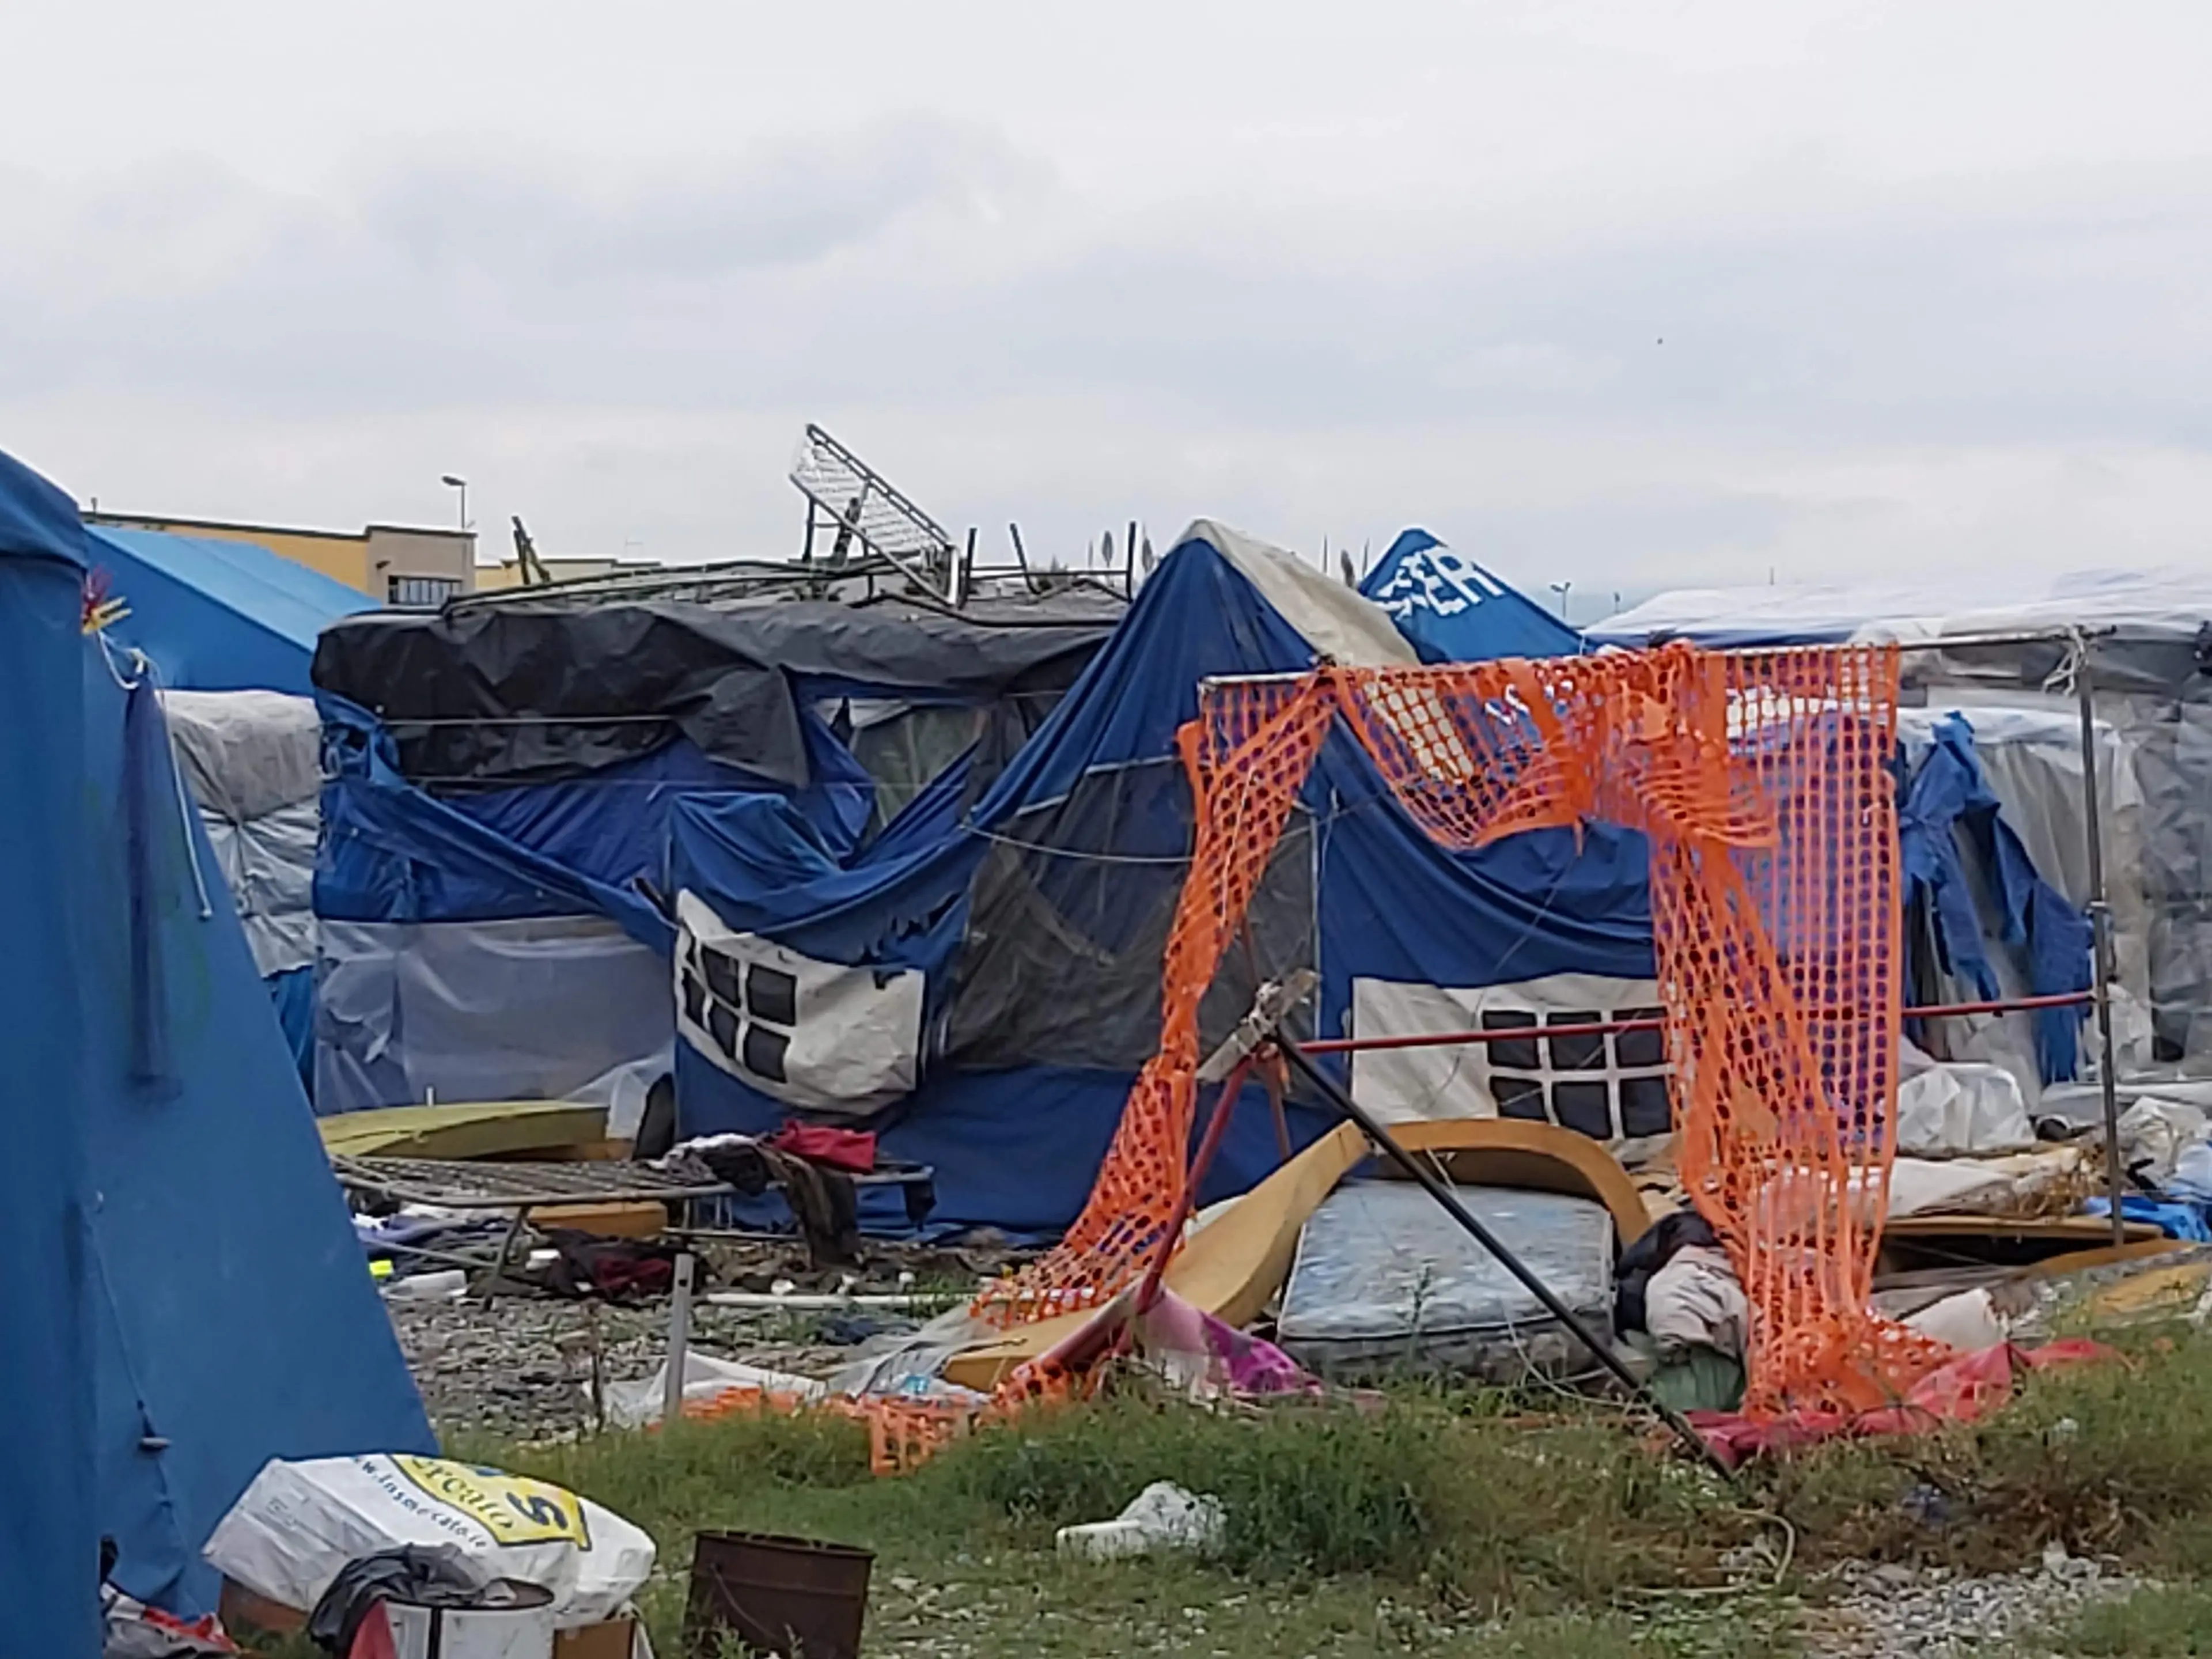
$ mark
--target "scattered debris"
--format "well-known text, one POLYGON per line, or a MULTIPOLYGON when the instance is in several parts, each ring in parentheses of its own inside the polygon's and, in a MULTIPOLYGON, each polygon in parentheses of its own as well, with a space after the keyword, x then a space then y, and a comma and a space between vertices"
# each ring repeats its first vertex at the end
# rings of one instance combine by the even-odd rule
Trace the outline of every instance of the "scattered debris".
POLYGON ((1062 1527, 1055 1536, 1059 1553, 1077 1559, 1101 1561, 1149 1554, 1159 1550, 1206 1553, 1218 1547, 1226 1525, 1226 1515, 1218 1497, 1193 1495, 1171 1481, 1158 1481, 1147 1486, 1115 1519, 1062 1527))

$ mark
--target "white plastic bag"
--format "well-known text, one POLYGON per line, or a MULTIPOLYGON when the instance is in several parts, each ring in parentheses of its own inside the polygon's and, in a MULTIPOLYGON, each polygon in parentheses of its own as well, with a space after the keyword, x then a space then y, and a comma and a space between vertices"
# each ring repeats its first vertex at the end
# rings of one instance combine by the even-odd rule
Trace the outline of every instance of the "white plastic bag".
MULTIPOLYGON (((720 1358, 693 1350, 684 1355, 683 1405, 687 1414, 701 1407, 710 1407, 726 1395, 747 1392, 787 1395, 811 1402, 821 1400, 828 1392, 824 1384, 812 1379, 720 1358)), ((659 1422, 665 1404, 667 1368, 665 1360, 647 1380, 609 1382, 605 1390, 605 1414, 610 1425, 625 1429, 638 1428, 659 1422)))
POLYGON ((2018 1082, 2009 1072, 1994 1065, 1931 1062, 1900 1081, 1898 1092, 1897 1151, 1910 1156, 1936 1157, 1956 1155, 1990 1156, 2028 1149, 2035 1146, 2035 1135, 2018 1082))
POLYGON ((1218 1547, 1227 1522, 1221 1500, 1211 1495, 1194 1495, 1171 1482, 1159 1481, 1150 1484, 1113 1520, 1062 1527, 1055 1536, 1059 1553, 1091 1560, 1109 1560, 1167 1551, 1207 1552, 1218 1547))
POLYGON ((453 1545, 489 1578, 502 1577, 541 1586, 552 1595, 556 1626, 564 1629, 600 1622, 616 1613, 651 1573, 656 1546, 642 1530, 604 1508, 548 1483, 431 1457, 369 1455, 265 1465, 216 1528, 203 1553, 210 1564, 241 1586, 283 1607, 309 1611, 349 1561, 407 1545, 453 1545))

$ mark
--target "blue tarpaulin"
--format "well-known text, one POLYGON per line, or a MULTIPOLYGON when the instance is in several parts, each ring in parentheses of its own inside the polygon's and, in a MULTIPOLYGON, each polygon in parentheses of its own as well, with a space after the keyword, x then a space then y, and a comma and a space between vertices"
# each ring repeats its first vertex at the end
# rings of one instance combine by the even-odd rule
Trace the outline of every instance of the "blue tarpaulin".
POLYGON ((1363 594, 1387 610, 1425 662, 1474 661, 1512 657, 1538 659, 1580 654, 1587 647, 1578 631, 1423 529, 1411 528, 1401 532, 1359 586, 1363 594))
MULTIPOLYGON (((1998 999, 2005 993, 1985 948, 1979 916, 1969 886, 1957 836, 1962 832, 1974 849, 1998 921, 1999 942, 2021 948, 2030 994, 2050 995, 2091 989, 2091 923, 2041 877, 1982 775, 1967 719, 1955 713, 1934 726, 1932 745, 1911 781, 1899 811, 1899 840, 1907 903, 1917 898, 1926 904, 1941 966, 1968 980, 1982 999, 1998 999)), ((2038 1066, 2045 1084, 2077 1076, 2077 1033, 2087 1006, 2045 1008, 2033 1014, 2038 1066)))
POLYGON ((1 1363, 15 1447, 8 1511, 27 1532, 0 1564, 40 1582, 6 1587, 10 1634, 27 1652, 88 1654, 95 1537, 116 1540, 115 1582, 134 1595, 185 1610, 210 1605, 216 1584, 198 1555, 207 1534, 266 1459, 434 1448, 434 1437, 368 1277, 307 1103, 197 813, 186 809, 157 700, 125 653, 77 628, 83 542, 73 508, 49 486, 0 456, 0 574, 14 586, 3 673, 40 676, 11 706, 39 712, 5 742, 10 787, 9 884, 34 879, 46 890, 40 912, 7 919, 19 988, 5 1000, 17 1120, 10 1138, 18 1189, 0 1224, 35 1235, 9 1240, 10 1303, 19 1319, 1 1363), (88 1407, 96 1476, 50 1494, 40 1472, 81 1468, 71 1415, 88 1407), (92 1363, 80 1363, 73 1322, 90 1331, 92 1363), (58 1608, 52 1643, 37 1620, 58 1608), (65 933, 40 920, 66 908, 65 933))
POLYGON ((327 773, 313 897, 319 927, 314 1070, 318 1109, 343 1111, 497 1091, 605 1103, 617 1134, 670 1064, 668 823, 678 802, 728 811, 763 883, 786 885, 855 857, 914 795, 962 806, 1014 752, 1107 633, 1119 602, 1050 593, 953 615, 892 602, 592 604, 532 599, 428 617, 362 617, 326 633, 318 658, 327 773))
MULTIPOLYGON (((672 880, 705 903, 724 927, 820 963, 924 977, 918 1086, 872 1122, 884 1153, 936 1169, 939 1222, 1048 1232, 1066 1224, 1087 1193, 1138 1066, 1157 1041, 1160 951, 1187 862, 1193 825, 1174 732, 1194 715, 1204 677, 1300 671, 1314 664, 1316 650, 1200 526, 1163 562, 1091 667, 990 790, 963 817, 948 793, 923 799, 857 858, 820 860, 799 881, 790 857, 768 855, 744 805, 679 804, 672 819, 672 880)), ((1348 734, 1327 742, 1255 911, 1250 955, 1234 949, 1207 1009, 1214 1029, 1243 1013, 1253 978, 1304 962, 1321 970, 1320 1029, 1347 1030, 1355 979, 1470 987, 1572 971, 1640 980, 1652 973, 1646 846, 1641 836, 1610 830, 1522 836, 1472 854, 1444 852, 1406 815, 1348 734)), ((765 1129, 789 1116, 789 1106, 680 1034, 678 1108, 685 1133, 765 1129)), ((1240 1109, 1201 1197, 1243 1191, 1280 1159, 1272 1118, 1263 1104, 1240 1109)), ((1293 1105, 1293 1136, 1308 1139, 1322 1120, 1293 1105)))
POLYGON ((127 606, 127 613, 108 630, 115 642, 143 652, 154 663, 161 685, 170 690, 222 690, 261 689, 305 696, 312 691, 308 669, 321 629, 339 617, 377 608, 369 597, 256 544, 95 526, 84 531, 86 557, 110 597, 127 606))

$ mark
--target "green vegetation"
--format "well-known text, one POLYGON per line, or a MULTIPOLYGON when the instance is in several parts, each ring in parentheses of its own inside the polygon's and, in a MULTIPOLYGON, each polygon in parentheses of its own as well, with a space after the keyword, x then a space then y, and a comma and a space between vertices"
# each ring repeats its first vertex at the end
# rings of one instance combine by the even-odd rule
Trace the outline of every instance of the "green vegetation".
POLYGON ((2212 1655, 2212 1592, 2196 1586, 2160 1586, 2137 1591, 2128 1598, 2087 1608, 2048 1644, 2051 1651, 2092 1659, 2125 1656, 2127 1659, 2189 1659, 2192 1656, 2212 1655))
POLYGON ((1796 1652, 1796 1608, 1822 1598, 1824 1569, 1850 1558, 1992 1571, 2032 1565, 2052 1540, 2182 1585, 2089 1612, 2060 1651, 2212 1655, 2212 1597, 2185 1585, 2212 1534, 2212 1340, 2140 1338, 2125 1361, 2035 1378, 2018 1401, 1980 1424, 1919 1437, 1831 1446, 1756 1468, 1731 1488, 1612 1411, 1563 1400, 1412 1391, 1370 1405, 1207 1412, 1127 1389, 1091 1404, 978 1432, 903 1480, 869 1476, 864 1431, 839 1419, 743 1419, 535 1448, 467 1442, 454 1452, 578 1489, 647 1528, 662 1544, 662 1570, 641 1598, 663 1659, 675 1659, 692 1534, 710 1528, 794 1534, 857 1544, 878 1553, 868 1630, 872 1652, 944 1655, 1366 1656, 1416 1651, 1480 1659, 1562 1654, 1661 1659, 1796 1652), (1163 1478, 1224 1499, 1230 1522, 1218 1558, 1088 1565, 1061 1561, 1052 1550, 1058 1526, 1113 1515, 1146 1483, 1163 1478))

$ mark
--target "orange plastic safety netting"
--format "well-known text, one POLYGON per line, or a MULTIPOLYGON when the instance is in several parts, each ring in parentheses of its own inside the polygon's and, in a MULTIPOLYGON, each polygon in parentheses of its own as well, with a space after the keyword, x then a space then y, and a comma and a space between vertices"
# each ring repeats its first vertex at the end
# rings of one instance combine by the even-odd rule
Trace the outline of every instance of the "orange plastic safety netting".
POLYGON ((1362 744, 1406 811, 1441 844, 1470 849, 1518 831, 1607 820, 1649 836, 1656 971, 1668 1022, 1683 1186, 1730 1251, 1754 1315, 1747 1409, 1759 1414, 1796 1406, 1860 1410, 1893 1398, 1942 1352, 1869 1311, 1870 1284, 1893 1149, 1899 910, 1893 773, 1899 658, 1893 647, 1856 647, 1718 654, 1677 646, 1567 659, 1385 669, 1326 666, 1308 676, 1210 683, 1181 740, 1197 805, 1197 841, 1165 953, 1161 1049, 1139 1075, 1087 1206, 1057 1249, 978 1300, 981 1315, 1007 1324, 1096 1304, 1132 1279, 1159 1248, 1182 1190, 1196 1093, 1200 1003, 1243 919, 1323 739, 1340 719, 1362 744))

